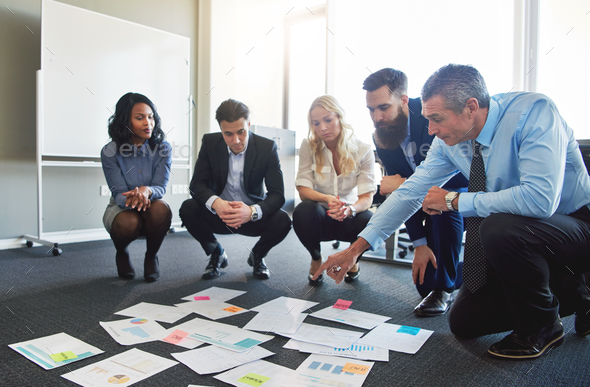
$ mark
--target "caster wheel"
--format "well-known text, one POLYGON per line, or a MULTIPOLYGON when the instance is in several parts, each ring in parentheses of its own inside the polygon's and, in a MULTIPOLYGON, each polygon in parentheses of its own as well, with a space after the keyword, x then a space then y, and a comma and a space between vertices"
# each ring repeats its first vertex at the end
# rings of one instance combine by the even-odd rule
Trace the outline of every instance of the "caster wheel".
POLYGON ((335 249, 339 248, 340 244, 340 241, 337 241, 332 244, 332 245, 334 249, 335 249))
POLYGON ((33 242, 31 241, 26 241, 26 247, 31 248, 33 246, 33 242))
POLYGON ((412 245, 411 244, 408 248, 410 252, 413 252, 414 250, 414 246, 412 245))
POLYGON ((399 255, 400 258, 404 258, 407 254, 407 252, 405 251, 400 251, 398 255, 399 255))
POLYGON ((62 254, 62 249, 58 248, 53 247, 52 253, 54 256, 58 256, 62 254))

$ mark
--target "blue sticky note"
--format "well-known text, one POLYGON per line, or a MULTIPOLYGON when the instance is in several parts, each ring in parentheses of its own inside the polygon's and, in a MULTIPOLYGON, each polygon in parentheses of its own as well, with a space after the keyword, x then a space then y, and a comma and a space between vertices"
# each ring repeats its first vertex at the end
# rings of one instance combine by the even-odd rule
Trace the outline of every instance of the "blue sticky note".
POLYGON ((401 326, 396 332, 409 334, 413 335, 417 335, 420 330, 420 328, 407 326, 401 326))

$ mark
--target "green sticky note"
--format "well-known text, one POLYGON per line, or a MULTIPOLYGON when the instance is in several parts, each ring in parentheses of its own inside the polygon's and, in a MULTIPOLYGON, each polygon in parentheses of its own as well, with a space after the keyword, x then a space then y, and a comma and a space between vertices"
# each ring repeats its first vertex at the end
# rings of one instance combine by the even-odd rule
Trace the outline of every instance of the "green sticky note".
POLYGON ((270 380, 270 377, 268 377, 252 373, 250 373, 237 380, 239 382, 250 385, 251 386, 257 387, 270 380))
POLYGON ((51 358, 56 362, 61 362, 67 360, 75 359, 79 357, 71 351, 65 351, 67 352, 63 352, 50 355, 51 358))

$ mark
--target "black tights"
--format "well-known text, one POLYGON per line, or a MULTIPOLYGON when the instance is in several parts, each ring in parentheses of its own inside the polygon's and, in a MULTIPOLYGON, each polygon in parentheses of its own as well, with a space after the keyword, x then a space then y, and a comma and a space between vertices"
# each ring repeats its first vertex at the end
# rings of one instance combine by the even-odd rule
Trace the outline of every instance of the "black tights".
POLYGON ((146 251, 145 260, 152 260, 156 255, 171 224, 172 214, 170 209, 167 203, 161 200, 154 200, 146 211, 138 211, 134 210, 121 212, 114 219, 110 233, 111 238, 113 241, 118 255, 128 255, 127 248, 130 243, 142 235, 146 237, 146 251))

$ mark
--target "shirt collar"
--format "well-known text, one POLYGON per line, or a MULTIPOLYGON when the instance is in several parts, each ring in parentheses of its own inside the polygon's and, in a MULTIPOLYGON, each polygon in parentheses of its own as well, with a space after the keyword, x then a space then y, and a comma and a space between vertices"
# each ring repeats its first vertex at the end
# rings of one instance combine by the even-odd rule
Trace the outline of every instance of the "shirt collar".
POLYGON ((485 124, 480 133, 476 139, 477 142, 486 147, 489 147, 496 130, 499 119, 499 115, 500 111, 498 103, 491 98, 488 113, 485 124))

